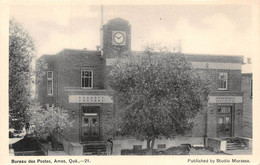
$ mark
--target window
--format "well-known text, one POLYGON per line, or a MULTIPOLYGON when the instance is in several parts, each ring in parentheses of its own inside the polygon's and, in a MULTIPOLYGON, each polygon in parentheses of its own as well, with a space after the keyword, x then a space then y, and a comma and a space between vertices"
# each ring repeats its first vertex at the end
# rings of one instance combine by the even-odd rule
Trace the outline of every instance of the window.
POLYGON ((220 106, 222 107, 218 107, 218 113, 231 113, 231 106, 220 106))
POLYGON ((53 95, 53 71, 47 71, 47 95, 53 95))
POLYGON ((81 77, 82 81, 81 86, 82 84, 82 88, 92 88, 93 86, 93 71, 86 70, 82 70, 81 73, 81 77))
POLYGON ((228 76, 228 74, 226 73, 219 73, 219 84, 218 89, 221 90, 227 90, 228 76))
POLYGON ((82 113, 85 114, 87 113, 90 114, 88 113, 93 114, 97 114, 99 110, 99 107, 97 106, 82 106, 82 113))
POLYGON ((165 149, 166 148, 166 144, 158 144, 157 147, 159 149, 165 149))

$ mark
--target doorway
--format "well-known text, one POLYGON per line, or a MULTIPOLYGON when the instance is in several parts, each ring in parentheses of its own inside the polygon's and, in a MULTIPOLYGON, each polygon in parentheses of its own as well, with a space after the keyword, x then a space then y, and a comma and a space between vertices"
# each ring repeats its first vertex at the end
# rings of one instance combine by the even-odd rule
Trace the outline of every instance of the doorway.
POLYGON ((232 135, 232 106, 219 106, 217 110, 217 137, 231 137, 232 135))
POLYGON ((99 141, 100 139, 100 124, 99 111, 99 107, 93 106, 86 106, 82 107, 82 114, 81 137, 82 142, 91 141, 99 141))

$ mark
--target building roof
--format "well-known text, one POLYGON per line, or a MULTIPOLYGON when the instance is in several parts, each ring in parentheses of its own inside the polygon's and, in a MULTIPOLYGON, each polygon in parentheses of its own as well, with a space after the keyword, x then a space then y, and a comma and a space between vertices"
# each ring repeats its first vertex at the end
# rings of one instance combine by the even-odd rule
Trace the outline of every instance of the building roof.
POLYGON ((252 64, 245 64, 243 65, 242 66, 242 71, 243 75, 245 73, 252 73, 252 64))
POLYGON ((71 49, 65 48, 63 49, 56 54, 44 54, 40 57, 37 60, 37 61, 43 58, 48 59, 53 58, 58 55, 83 55, 81 54, 88 55, 96 55, 94 56, 99 55, 99 56, 101 55, 101 51, 97 50, 93 50, 81 49, 71 49))
MULTIPOLYGON (((203 54, 192 54, 182 53, 189 61, 198 62, 213 62, 230 63, 239 63, 243 64, 243 56, 239 56, 233 55, 232 56, 228 55, 219 55, 203 54)), ((134 54, 140 54, 144 51, 130 51, 134 54)), ((155 54, 160 52, 154 52, 155 54)))
POLYGON ((43 55, 39 57, 36 61, 38 61, 44 58, 45 59, 50 59, 55 57, 55 55, 47 54, 43 54, 43 55))
POLYGON ((231 63, 241 63, 242 65, 243 61, 243 56, 237 56, 221 55, 214 55, 198 54, 184 54, 184 55, 188 60, 196 62, 214 62, 231 63))
POLYGON ((120 24, 121 25, 125 25, 129 26, 129 22, 126 20, 119 17, 112 19, 108 21, 108 23, 103 26, 116 26, 120 24))
MULTIPOLYGON (((212 62, 231 63, 239 63, 243 64, 243 56, 238 56, 222 55, 218 55, 200 54, 188 54, 184 53, 183 55, 190 61, 197 62, 212 62)), ((71 49, 65 48, 60 51, 55 55, 48 55, 46 54, 41 56, 39 59, 44 57, 47 58, 52 58, 57 55, 82 55, 82 54, 86 55, 101 56, 101 52, 100 50, 96 50, 78 49, 71 49)), ((143 52, 144 51, 130 51, 134 54, 139 54, 143 52)))
POLYGON ((64 48, 66 49, 63 49, 56 54, 59 55, 64 54, 69 55, 82 54, 82 53, 86 55, 101 55, 101 51, 97 50, 93 50, 81 49, 70 49, 64 48))

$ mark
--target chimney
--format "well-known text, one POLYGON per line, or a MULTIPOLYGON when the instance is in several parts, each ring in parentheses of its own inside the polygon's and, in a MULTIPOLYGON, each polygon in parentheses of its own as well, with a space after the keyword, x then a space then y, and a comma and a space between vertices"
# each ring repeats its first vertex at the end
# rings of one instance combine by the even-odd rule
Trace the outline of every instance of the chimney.
POLYGON ((97 45, 96 48, 97 52, 98 51, 100 50, 100 46, 97 45))

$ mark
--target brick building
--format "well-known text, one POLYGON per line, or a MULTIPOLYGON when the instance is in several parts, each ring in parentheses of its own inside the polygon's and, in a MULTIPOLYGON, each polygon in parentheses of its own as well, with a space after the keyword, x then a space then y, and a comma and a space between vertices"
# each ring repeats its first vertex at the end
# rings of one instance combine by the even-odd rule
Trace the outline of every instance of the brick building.
MULTIPOLYGON (((112 122, 112 118, 116 113, 116 104, 113 100, 113 92, 109 88, 107 81, 109 69, 114 60, 114 57, 124 51, 131 51, 131 27, 128 22, 119 18, 115 18, 104 25, 101 31, 101 50, 90 51, 85 49, 81 50, 65 49, 54 55, 43 55, 39 60, 44 59, 48 65, 47 73, 43 79, 43 83, 37 86, 37 97, 42 105, 57 106, 69 110, 70 119, 76 121, 72 129, 62 130, 58 140, 63 142, 66 152, 79 155, 86 151, 86 147, 88 144, 105 141, 111 137, 110 133, 113 128, 112 122)), ((189 54, 184 54, 192 64, 194 68, 205 70, 212 74, 216 83, 211 90, 209 98, 209 105, 206 114, 201 114, 197 116, 198 121, 191 134, 171 140, 162 139, 156 141, 155 148, 159 147, 162 144, 167 147, 183 143, 200 144, 205 144, 205 137, 222 139, 228 137, 242 136, 243 116, 243 93, 241 90, 241 82, 242 78, 241 69, 243 60, 243 56, 220 56, 189 54)), ((123 137, 119 138, 115 137, 114 144, 114 152, 120 152, 120 149, 131 148, 135 145, 141 145, 145 148, 146 142, 139 141, 123 137)))
POLYGON ((244 94, 243 97, 244 102, 243 105, 243 136, 246 137, 251 138, 253 137, 252 124, 252 108, 253 90, 253 76, 251 68, 251 64, 252 66, 250 59, 248 59, 247 64, 244 65, 244 71, 242 74, 242 90, 244 94))

